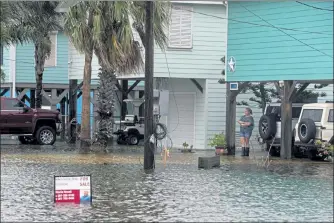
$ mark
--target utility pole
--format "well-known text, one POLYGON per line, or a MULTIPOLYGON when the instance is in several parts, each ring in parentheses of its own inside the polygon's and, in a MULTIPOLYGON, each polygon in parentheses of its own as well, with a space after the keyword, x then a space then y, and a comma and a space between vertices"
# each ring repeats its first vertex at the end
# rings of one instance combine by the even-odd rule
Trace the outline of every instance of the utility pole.
POLYGON ((153 1, 146 1, 146 10, 145 33, 145 43, 146 41, 145 48, 145 123, 144 146, 144 169, 147 170, 154 169, 154 150, 153 146, 155 145, 150 142, 150 137, 153 133, 153 83, 154 59, 154 47, 153 24, 153 17, 154 5, 153 1))

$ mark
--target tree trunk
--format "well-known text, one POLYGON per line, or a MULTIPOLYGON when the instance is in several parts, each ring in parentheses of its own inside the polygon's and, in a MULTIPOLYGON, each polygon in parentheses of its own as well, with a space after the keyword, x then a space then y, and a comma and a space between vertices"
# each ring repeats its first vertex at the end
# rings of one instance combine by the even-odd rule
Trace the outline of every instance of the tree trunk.
POLYGON ((235 142, 236 116, 236 94, 230 90, 230 84, 227 84, 227 91, 226 110, 226 127, 225 132, 226 136, 226 140, 228 151, 228 155, 235 155, 235 142))
POLYGON ((117 80, 116 79, 115 73, 109 72, 100 68, 99 77, 100 79, 99 83, 97 103, 96 105, 97 107, 98 119, 99 123, 98 128, 95 134, 96 139, 94 144, 99 144, 106 147, 109 141, 112 136, 113 130, 113 123, 115 96, 116 92, 115 91, 116 87, 115 86, 117 80))
POLYGON ((42 92, 43 76, 45 60, 45 56, 41 53, 42 50, 40 46, 37 45, 39 44, 35 44, 35 69, 36 87, 36 93, 35 104, 35 108, 41 108, 42 104, 42 92))
POLYGON ((81 144, 80 148, 84 149, 85 148, 89 147, 90 143, 91 136, 90 131, 90 107, 91 101, 90 92, 91 78, 92 64, 91 66, 92 60, 93 52, 85 53, 85 59, 84 72, 83 79, 82 100, 82 114, 81 131, 80 138, 81 144))
POLYGON ((281 107, 281 148, 280 155, 282 159, 291 159, 292 141, 292 104, 290 96, 290 94, 292 86, 292 81, 284 81, 284 89, 282 102, 281 107))

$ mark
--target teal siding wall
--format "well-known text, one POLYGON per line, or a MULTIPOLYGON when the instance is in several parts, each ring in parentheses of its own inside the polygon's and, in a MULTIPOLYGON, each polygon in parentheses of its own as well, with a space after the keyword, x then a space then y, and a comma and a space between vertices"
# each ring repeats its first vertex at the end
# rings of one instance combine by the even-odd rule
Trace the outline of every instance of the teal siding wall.
MULTIPOLYGON (((233 56, 236 60, 236 69, 234 73, 227 71, 227 81, 248 81, 281 80, 300 80, 333 79, 333 12, 320 10, 309 7, 293 2, 229 2, 228 7, 228 27, 227 58, 233 56), (266 21, 277 27, 299 30, 283 30, 286 34, 272 27, 264 27, 269 25, 266 21), (255 25, 250 23, 254 23, 264 25, 264 26, 255 25)), ((333 2, 306 2, 310 5, 322 8, 333 9, 333 2)))
MULTIPOLYGON (((55 67, 46 67, 44 71, 43 78, 43 83, 57 83, 55 84, 64 83, 68 84, 68 38, 64 34, 59 32, 57 36, 57 63, 55 67)), ((34 57, 34 48, 33 43, 22 45, 18 45, 16 48, 16 81, 19 83, 35 83, 34 57)))

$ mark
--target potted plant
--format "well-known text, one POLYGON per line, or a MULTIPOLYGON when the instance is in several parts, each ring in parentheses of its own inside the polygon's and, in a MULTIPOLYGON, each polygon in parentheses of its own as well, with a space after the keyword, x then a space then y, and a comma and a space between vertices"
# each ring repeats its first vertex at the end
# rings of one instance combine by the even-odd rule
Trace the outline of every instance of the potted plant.
POLYGON ((188 149, 189 144, 186 142, 185 142, 182 144, 183 148, 181 151, 183 153, 188 152, 192 152, 193 145, 190 146, 190 149, 188 149))
POLYGON ((226 138, 224 134, 222 133, 218 134, 215 134, 214 137, 209 139, 209 146, 214 147, 215 147, 216 151, 216 155, 225 154, 227 153, 226 142, 226 138))

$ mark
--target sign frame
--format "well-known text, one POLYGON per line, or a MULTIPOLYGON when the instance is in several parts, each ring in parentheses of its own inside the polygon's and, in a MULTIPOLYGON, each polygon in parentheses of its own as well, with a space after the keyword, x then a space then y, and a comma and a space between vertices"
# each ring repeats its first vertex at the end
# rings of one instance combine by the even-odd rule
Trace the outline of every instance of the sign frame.
MULTIPOLYGON (((89 177, 90 179, 90 199, 89 204, 92 204, 93 193, 92 188, 92 175, 90 174, 87 174, 83 175, 67 175, 63 176, 59 175, 54 175, 54 186, 53 191, 54 193, 53 197, 54 195, 54 204, 57 204, 56 199, 56 178, 59 177, 69 178, 72 177, 89 177)), ((67 202, 65 203, 70 203, 75 204, 74 202, 67 202)))

